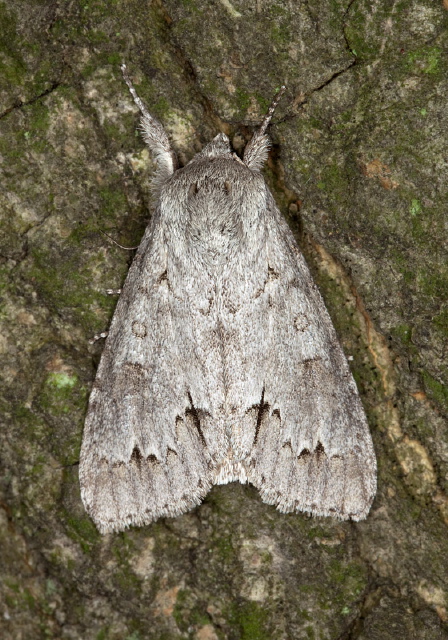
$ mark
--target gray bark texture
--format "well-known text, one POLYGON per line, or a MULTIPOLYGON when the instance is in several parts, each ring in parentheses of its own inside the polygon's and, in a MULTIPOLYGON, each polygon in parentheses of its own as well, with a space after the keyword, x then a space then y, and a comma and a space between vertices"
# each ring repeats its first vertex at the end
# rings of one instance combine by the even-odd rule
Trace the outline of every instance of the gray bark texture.
POLYGON ((0 638, 8 639, 159 640, 311 640, 448 639, 448 374, 447 370, 448 298, 447 220, 448 178, 448 0, 230 0, 18 1, 0 3, 0 265, 1 269, 0 392, 0 638), (240 152, 262 118, 276 89, 284 82, 288 88, 269 131, 274 144, 264 174, 298 240, 326 302, 360 390, 379 462, 378 493, 367 521, 355 523, 282 514, 262 502, 253 486, 236 484, 214 487, 202 505, 187 515, 101 537, 81 505, 77 466, 87 401, 103 345, 88 343, 93 334, 106 330, 117 301, 104 292, 121 286, 133 255, 110 243, 101 230, 128 247, 138 244, 151 214, 150 179, 154 165, 137 130, 138 114, 119 71, 123 59, 149 111, 163 123, 183 164, 222 130, 240 152))

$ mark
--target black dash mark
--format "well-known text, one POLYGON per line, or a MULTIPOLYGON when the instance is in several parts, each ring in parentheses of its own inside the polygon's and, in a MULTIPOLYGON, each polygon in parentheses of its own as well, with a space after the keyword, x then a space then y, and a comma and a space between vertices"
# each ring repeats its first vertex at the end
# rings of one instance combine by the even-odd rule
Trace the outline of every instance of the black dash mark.
POLYGON ((190 392, 187 392, 187 396, 189 400, 190 404, 190 408, 185 411, 186 415, 190 415, 197 430, 200 438, 204 446, 206 447, 207 443, 201 428, 200 419, 198 410, 194 406, 190 392))
POLYGON ((132 452, 131 456, 130 461, 133 462, 140 468, 141 465, 143 460, 143 457, 138 447, 136 446, 135 446, 132 452))
POLYGON ((254 440, 253 445, 257 443, 258 436, 261 426, 262 421, 267 411, 269 410, 270 406, 269 404, 264 402, 265 389, 263 387, 261 398, 259 405, 254 405, 253 409, 254 408, 258 408, 257 422, 256 424, 254 440))

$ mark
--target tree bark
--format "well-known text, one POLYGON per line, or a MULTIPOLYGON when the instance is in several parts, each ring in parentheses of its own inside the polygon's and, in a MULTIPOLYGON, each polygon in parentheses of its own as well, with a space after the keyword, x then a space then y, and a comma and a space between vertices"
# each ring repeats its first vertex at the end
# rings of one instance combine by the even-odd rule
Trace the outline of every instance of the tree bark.
POLYGON ((448 311, 447 201, 448 121, 448 1, 353 1, 178 0, 87 2, 19 2, 0 5, 0 110, 1 312, 0 587, 1 638, 252 640, 315 638, 333 640, 448 639, 447 357, 448 311), (262 503, 254 487, 234 484, 214 488, 201 506, 188 514, 116 535, 100 536, 80 502, 77 464, 87 402, 102 344, 88 345, 93 334, 106 330, 116 301, 104 292, 121 286, 133 256, 107 241, 102 230, 127 247, 138 243, 151 214, 150 176, 154 164, 136 130, 138 115, 119 70, 125 60, 143 100, 168 131, 183 164, 220 130, 228 134, 239 152, 261 120, 276 89, 284 82, 288 88, 270 129, 273 145, 265 175, 306 256, 351 363, 369 420, 379 464, 378 492, 368 520, 356 524, 295 514, 285 515, 262 503))

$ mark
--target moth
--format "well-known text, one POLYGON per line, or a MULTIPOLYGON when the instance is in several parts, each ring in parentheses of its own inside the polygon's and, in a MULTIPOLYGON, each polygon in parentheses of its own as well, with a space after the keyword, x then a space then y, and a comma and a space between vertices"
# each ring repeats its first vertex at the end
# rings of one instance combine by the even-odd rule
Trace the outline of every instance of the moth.
POLYGON ((117 304, 90 397, 80 457, 80 481, 82 501, 101 533, 120 531, 131 525, 144 525, 163 516, 177 516, 198 505, 213 485, 236 481, 253 483, 263 500, 283 513, 301 511, 314 515, 360 520, 367 516, 376 491, 376 459, 363 407, 353 378, 328 313, 293 236, 274 201, 260 171, 268 156, 269 142, 266 131, 275 107, 275 102, 245 149, 242 160, 231 148, 227 135, 219 134, 183 168, 177 168, 176 158, 162 125, 151 116, 136 93, 123 64, 123 74, 140 112, 143 137, 158 161, 154 190, 158 201, 133 262, 117 304))

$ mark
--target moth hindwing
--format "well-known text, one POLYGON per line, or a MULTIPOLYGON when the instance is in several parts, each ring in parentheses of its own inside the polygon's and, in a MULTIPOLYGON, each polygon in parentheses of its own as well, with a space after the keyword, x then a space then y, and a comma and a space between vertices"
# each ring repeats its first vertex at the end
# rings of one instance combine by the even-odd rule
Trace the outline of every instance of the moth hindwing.
POLYGON ((369 430, 357 389, 329 316, 291 232, 280 213, 260 171, 268 153, 269 141, 265 133, 273 109, 247 146, 242 160, 232 151, 226 134, 219 134, 183 168, 177 169, 176 158, 161 124, 148 113, 123 68, 126 81, 142 113, 141 126, 144 138, 159 162, 154 182, 158 201, 125 283, 112 320, 89 403, 80 458, 81 497, 100 532, 119 531, 130 525, 143 525, 163 516, 176 516, 198 505, 212 485, 237 480, 257 486, 263 500, 283 512, 300 511, 355 520, 366 518, 376 490, 376 461, 369 430))

